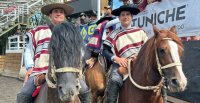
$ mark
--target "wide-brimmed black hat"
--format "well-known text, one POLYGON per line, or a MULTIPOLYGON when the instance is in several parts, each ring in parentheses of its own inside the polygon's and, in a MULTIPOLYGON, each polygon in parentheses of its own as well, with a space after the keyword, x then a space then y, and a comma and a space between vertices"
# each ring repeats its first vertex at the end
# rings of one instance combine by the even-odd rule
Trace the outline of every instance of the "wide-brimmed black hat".
POLYGON ((92 10, 90 14, 88 15, 91 16, 97 16, 97 12, 93 10, 92 10))
POLYGON ((140 12, 140 10, 134 7, 129 6, 125 5, 122 6, 112 11, 112 15, 119 16, 122 11, 129 11, 131 14, 136 15, 140 12))
POLYGON ((54 9, 63 9, 66 16, 72 14, 74 10, 75 9, 70 6, 66 4, 62 3, 52 3, 54 4, 49 4, 44 6, 41 8, 41 12, 46 15, 49 16, 50 12, 54 9))
POLYGON ((113 20, 113 18, 108 16, 104 16, 106 17, 103 17, 96 22, 97 25, 101 23, 106 20, 111 21, 109 20, 113 20))

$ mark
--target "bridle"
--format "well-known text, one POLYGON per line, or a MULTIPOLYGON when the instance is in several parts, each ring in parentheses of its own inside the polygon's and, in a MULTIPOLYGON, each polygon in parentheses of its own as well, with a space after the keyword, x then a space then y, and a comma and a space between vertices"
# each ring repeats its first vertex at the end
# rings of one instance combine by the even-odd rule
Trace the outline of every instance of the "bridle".
MULTIPOLYGON (((157 52, 155 53, 156 55, 156 59, 158 68, 157 68, 159 72, 159 73, 163 78, 164 76, 164 75, 162 71, 162 70, 167 69, 171 67, 178 66, 182 66, 182 63, 180 62, 175 62, 162 66, 161 66, 158 56, 157 52)), ((163 40, 173 40, 170 38, 163 38, 163 40)))
POLYGON ((56 69, 55 70, 55 66, 53 66, 51 67, 51 71, 52 72, 48 73, 48 71, 45 77, 48 87, 52 88, 56 88, 57 86, 57 82, 56 73, 68 73, 66 72, 73 73, 78 73, 78 77, 77 80, 79 87, 80 90, 80 80, 82 77, 82 69, 81 68, 67 67, 56 69), (49 74, 50 76, 51 77, 52 77, 54 82, 56 83, 53 83, 48 77, 49 74))
MULTIPOLYGON (((135 86, 140 89, 145 90, 152 90, 156 91, 163 87, 164 80, 165 78, 162 70, 167 69, 171 67, 177 66, 181 66, 183 64, 180 62, 175 62, 167 64, 168 65, 161 66, 158 56, 157 50, 157 46, 155 49, 156 58, 157 66, 158 66, 157 69, 158 70, 160 75, 161 75, 162 78, 158 84, 154 86, 142 86, 136 83, 133 79, 131 75, 131 71, 130 67, 131 69, 130 64, 131 60, 129 60, 128 67, 128 75, 130 79, 130 80, 134 86, 135 86)), ((161 40, 173 40, 170 38, 164 38, 161 40)), ((156 39, 154 43, 156 44, 156 39)))

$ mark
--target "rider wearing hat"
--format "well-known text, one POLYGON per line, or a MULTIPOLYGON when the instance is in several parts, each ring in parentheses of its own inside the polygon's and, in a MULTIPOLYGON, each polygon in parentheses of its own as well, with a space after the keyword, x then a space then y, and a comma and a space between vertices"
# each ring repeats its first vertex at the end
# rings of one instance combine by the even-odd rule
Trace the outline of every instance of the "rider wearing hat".
POLYGON ((95 29, 94 33, 87 44, 86 48, 87 52, 86 50, 87 54, 86 59, 89 59, 86 62, 86 64, 90 67, 92 67, 96 61, 99 54, 100 53, 101 53, 103 46, 103 42, 106 38, 106 36, 110 34, 110 33, 113 29, 113 27, 112 26, 106 29, 105 27, 107 23, 108 22, 112 20, 113 20, 113 18, 108 16, 104 16, 106 17, 103 17, 96 22, 97 27, 95 29))
POLYGON ((103 55, 108 59, 112 61, 113 61, 113 63, 111 67, 111 72, 110 77, 108 81, 107 92, 107 103, 116 103, 117 101, 118 93, 123 84, 123 76, 118 71, 119 67, 123 67, 126 68, 128 64, 128 58, 132 58, 136 56, 143 44, 147 41, 148 37, 147 37, 145 32, 142 29, 135 27, 132 26, 132 21, 133 15, 137 15, 139 13, 139 9, 125 5, 124 5, 112 11, 112 13, 113 15, 118 16, 119 19, 121 23, 121 26, 113 31, 111 33, 106 39, 103 44, 103 55))
MULTIPOLYGON (((39 26, 32 30, 30 32, 28 35, 29 39, 28 44, 27 44, 24 56, 25 58, 25 64, 27 71, 28 69, 27 75, 28 75, 21 90, 17 95, 17 103, 33 103, 33 100, 32 95, 37 86, 40 85, 45 82, 45 81, 44 77, 47 72, 49 64, 49 60, 48 47, 54 26, 59 24, 65 21, 65 17, 71 14, 74 10, 72 7, 66 4, 58 3, 52 3, 54 4, 49 4, 41 8, 41 12, 49 17, 51 23, 50 23, 46 25, 39 26)), ((80 97, 82 103, 88 103, 91 101, 88 101, 89 97, 89 92, 88 88, 85 83, 86 82, 80 82, 83 84, 81 84, 80 97)))

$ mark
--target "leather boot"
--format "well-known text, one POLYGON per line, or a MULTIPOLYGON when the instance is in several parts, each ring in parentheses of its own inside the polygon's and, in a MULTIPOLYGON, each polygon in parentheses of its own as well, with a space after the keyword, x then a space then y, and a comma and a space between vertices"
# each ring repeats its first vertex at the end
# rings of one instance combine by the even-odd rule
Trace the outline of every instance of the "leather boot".
POLYGON ((17 96, 17 102, 15 103, 33 103, 33 99, 32 96, 28 96, 21 93, 18 93, 17 96))
POLYGON ((118 94, 120 87, 118 83, 111 80, 110 79, 107 89, 107 103, 117 103, 118 95, 118 94))
POLYGON ((91 103, 91 94, 89 90, 88 92, 80 94, 79 96, 81 103, 91 103))

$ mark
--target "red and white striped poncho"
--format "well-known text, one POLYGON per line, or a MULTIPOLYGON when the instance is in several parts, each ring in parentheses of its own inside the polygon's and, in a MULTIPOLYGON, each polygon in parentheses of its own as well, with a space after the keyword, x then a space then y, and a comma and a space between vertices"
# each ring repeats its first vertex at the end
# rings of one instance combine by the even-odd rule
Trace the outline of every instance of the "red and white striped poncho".
POLYGON ((104 42, 104 44, 105 44, 111 47, 112 52, 116 55, 116 56, 121 57, 127 58, 132 56, 133 55, 138 53, 142 46, 147 40, 148 38, 146 34, 143 30, 139 28, 131 27, 127 29, 122 29, 121 27, 115 30, 108 36, 104 42))
POLYGON ((33 73, 38 73, 43 72, 48 70, 49 60, 48 46, 52 35, 52 33, 50 29, 47 25, 43 26, 39 26, 31 31, 32 39, 33 43, 34 55, 34 66, 33 73))

